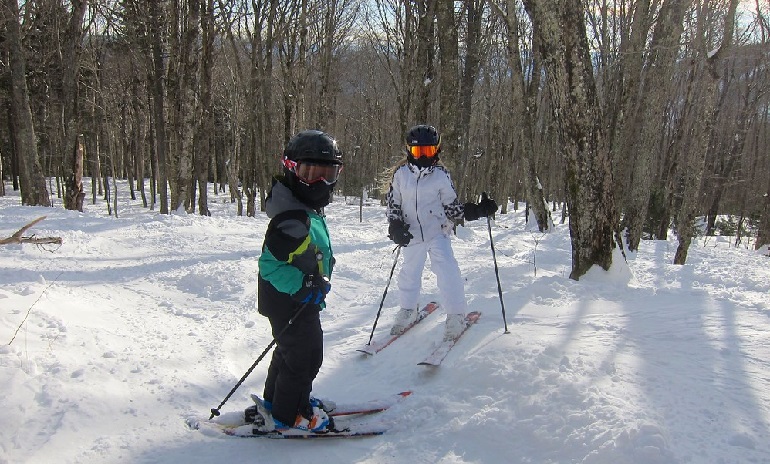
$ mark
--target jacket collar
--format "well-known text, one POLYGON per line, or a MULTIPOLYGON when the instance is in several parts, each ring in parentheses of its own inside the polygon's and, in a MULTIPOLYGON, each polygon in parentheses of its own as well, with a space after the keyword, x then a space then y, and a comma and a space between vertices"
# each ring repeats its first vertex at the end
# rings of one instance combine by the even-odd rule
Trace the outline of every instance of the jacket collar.
POLYGON ((406 165, 410 171, 416 176, 426 175, 431 173, 435 170, 437 165, 433 165, 428 167, 419 167, 411 163, 406 162, 406 165))
POLYGON ((266 214, 270 219, 285 211, 290 210, 305 210, 309 212, 314 212, 319 215, 321 213, 308 207, 294 196, 290 189, 283 183, 279 177, 274 177, 271 190, 266 201, 266 214))

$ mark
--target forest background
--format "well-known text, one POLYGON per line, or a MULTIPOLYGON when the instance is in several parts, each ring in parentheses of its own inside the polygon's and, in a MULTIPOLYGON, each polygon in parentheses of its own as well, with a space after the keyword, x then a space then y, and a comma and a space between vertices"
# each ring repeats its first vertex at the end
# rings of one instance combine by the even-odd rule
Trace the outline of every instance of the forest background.
POLYGON ((9 179, 25 205, 55 205, 82 211, 86 196, 82 176, 93 177, 90 202, 104 196, 117 212, 117 195, 140 196, 145 206, 165 214, 181 210, 209 216, 207 182, 238 204, 238 214, 253 216, 261 209, 287 139, 301 129, 316 128, 333 134, 344 151, 345 169, 337 188, 342 195, 379 196, 382 173, 403 157, 403 134, 412 124, 429 123, 442 133, 442 161, 448 165, 461 198, 472 202, 482 190, 516 208, 522 202, 543 232, 557 219, 569 222, 574 280, 596 263, 607 269, 617 248, 636 251, 642 238, 663 239, 673 229, 679 244, 673 262, 683 265, 699 219, 706 219, 706 234, 723 233, 758 249, 770 243, 770 190, 769 121, 770 5, 767 1, 709 0, 467 0, 463 1, 401 0, 0 0, 0 178, 9 179), (129 192, 117 192, 115 179, 128 180, 129 192))

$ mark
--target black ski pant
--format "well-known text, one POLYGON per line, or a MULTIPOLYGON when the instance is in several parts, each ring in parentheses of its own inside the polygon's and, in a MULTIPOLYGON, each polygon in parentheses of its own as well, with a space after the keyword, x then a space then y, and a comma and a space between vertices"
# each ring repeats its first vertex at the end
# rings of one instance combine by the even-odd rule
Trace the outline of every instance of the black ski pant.
MULTIPOLYGON (((287 425, 293 425, 298 413, 310 419, 312 412, 309 400, 313 382, 319 371, 323 361, 323 333, 320 321, 320 306, 311 304, 304 309, 277 341, 268 370, 264 391, 264 399, 272 402, 272 414, 274 418, 287 425)), ((275 311, 267 317, 271 324, 272 333, 275 338, 288 324, 294 313, 275 311)))

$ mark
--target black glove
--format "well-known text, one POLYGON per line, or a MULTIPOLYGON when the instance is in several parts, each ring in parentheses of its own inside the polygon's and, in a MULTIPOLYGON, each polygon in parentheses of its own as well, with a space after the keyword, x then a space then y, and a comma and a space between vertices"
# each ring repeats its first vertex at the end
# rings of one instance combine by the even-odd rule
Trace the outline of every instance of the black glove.
POLYGON ((482 193, 481 201, 477 204, 473 203, 466 203, 464 206, 464 219, 471 221, 479 219, 481 217, 486 217, 495 213, 498 207, 497 203, 492 199, 488 197, 486 193, 482 193))
POLYGON ((388 232, 388 237, 396 243, 397 245, 406 246, 408 245, 413 236, 408 230, 410 225, 404 223, 402 220, 395 219, 390 221, 388 232))
POLYGON ((486 193, 482 193, 481 201, 479 202, 478 207, 481 216, 486 217, 493 215, 497 211, 498 207, 497 203, 492 199, 488 197, 486 193))
POLYGON ((291 296, 296 301, 302 303, 309 303, 318 305, 324 301, 326 295, 331 290, 331 285, 327 277, 323 276, 305 275, 300 289, 291 296))

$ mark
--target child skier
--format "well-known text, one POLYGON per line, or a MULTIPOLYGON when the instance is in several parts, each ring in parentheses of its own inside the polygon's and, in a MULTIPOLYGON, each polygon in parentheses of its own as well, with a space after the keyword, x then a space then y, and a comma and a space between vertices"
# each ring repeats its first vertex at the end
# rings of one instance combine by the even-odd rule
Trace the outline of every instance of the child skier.
POLYGON ((389 223, 388 237, 403 247, 402 252, 404 259, 398 278, 400 308, 390 334, 396 335, 401 333, 418 317, 418 300, 421 288, 421 278, 427 255, 431 260, 431 270, 436 276, 442 305, 447 311, 444 340, 456 338, 465 326, 464 319, 467 307, 462 277, 451 247, 450 236, 454 220, 473 220, 493 214, 498 209, 494 199, 483 198, 479 204, 459 202, 449 174, 445 167, 439 163, 440 135, 434 127, 427 125, 418 125, 411 128, 406 135, 407 157, 395 167, 387 195, 387 216, 389 223))
POLYGON ((269 319, 273 335, 277 341, 268 370, 264 390, 265 407, 271 411, 276 430, 295 428, 316 432, 325 430, 329 422, 327 415, 310 396, 313 382, 320 369, 323 359, 323 336, 319 313, 325 306, 325 298, 331 287, 329 281, 334 263, 328 230, 322 210, 328 203, 342 166, 342 156, 335 140, 323 131, 309 130, 298 133, 290 139, 284 151, 282 176, 276 176, 266 202, 266 211, 271 220, 267 228, 259 262, 258 289, 258 311, 269 319), (290 324, 290 319, 296 315, 296 319, 290 324))

